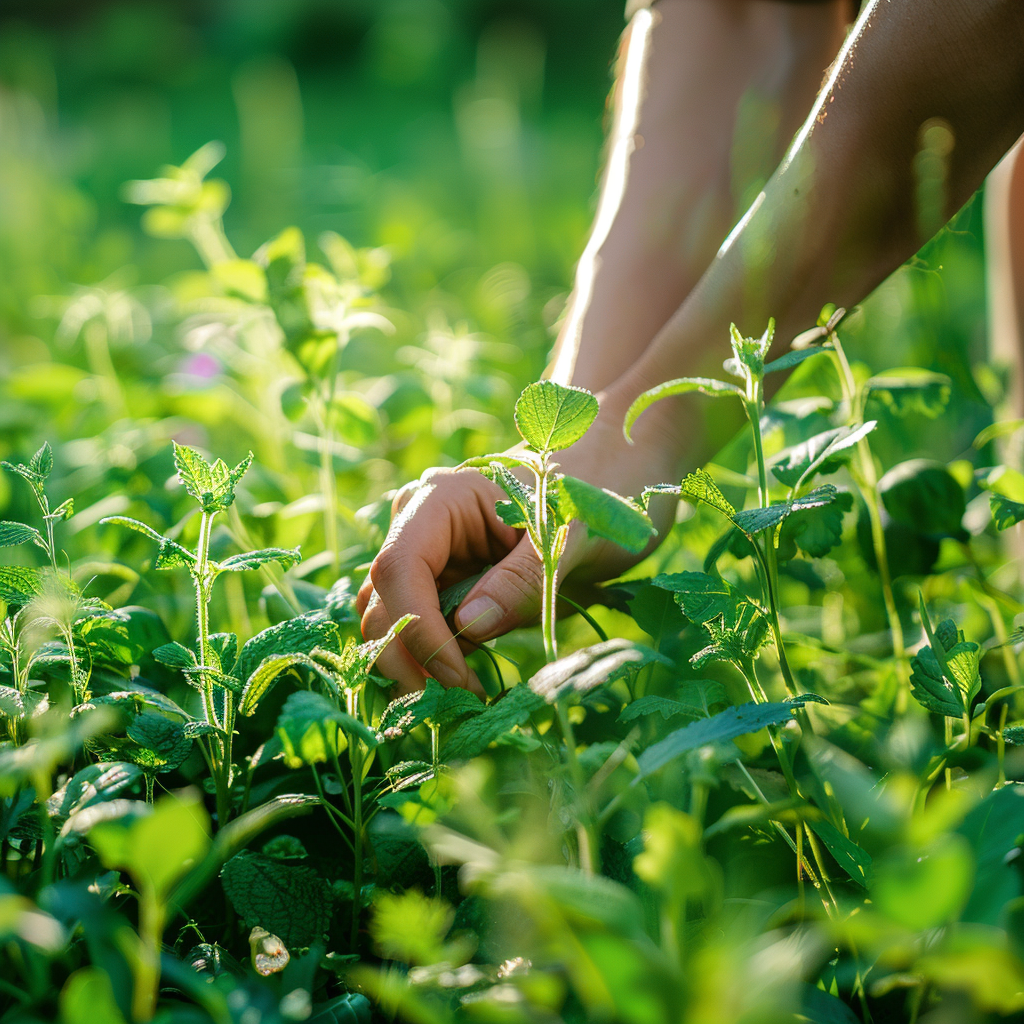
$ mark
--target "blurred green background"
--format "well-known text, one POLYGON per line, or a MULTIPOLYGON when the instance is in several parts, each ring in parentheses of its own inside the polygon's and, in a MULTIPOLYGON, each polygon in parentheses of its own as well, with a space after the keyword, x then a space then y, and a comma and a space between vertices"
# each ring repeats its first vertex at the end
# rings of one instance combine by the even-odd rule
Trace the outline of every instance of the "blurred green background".
MULTIPOLYGON (((316 242, 323 231, 339 232, 363 253, 364 279, 394 331, 358 330, 338 362, 345 399, 329 458, 339 484, 342 568, 363 564, 379 538, 385 509, 355 511, 435 464, 450 464, 509 442, 514 395, 542 372, 594 207, 612 62, 622 24, 622 0, 193 0, 174 3, 5 0, 0 19, 0 457, 26 457, 46 438, 56 445, 56 497, 75 496, 78 512, 63 541, 73 560, 115 573, 100 593, 142 601, 147 582, 117 581, 131 543, 96 523, 105 514, 127 511, 163 529, 186 530, 186 504, 172 482, 170 436, 235 461, 251 447, 257 456, 233 533, 316 552, 324 547, 320 436, 303 408, 302 376, 286 353, 262 351, 186 240, 149 237, 140 227, 141 208, 123 202, 123 182, 153 177, 214 138, 226 143, 226 159, 212 172, 231 186, 225 231, 242 258, 292 223, 304 231, 308 257, 325 262, 316 242)), ((943 419, 883 424, 876 446, 886 466, 919 453, 950 461, 966 453, 1000 393, 1000 376, 986 365, 981 205, 976 201, 942 235, 878 291, 846 328, 848 349, 875 369, 910 364, 941 370, 954 380, 953 403, 943 419)), ((29 517, 27 495, 0 474, 0 516, 29 517)), ((324 561, 312 556, 298 576, 329 584, 324 561)), ((169 588, 166 612, 187 618, 169 588)))

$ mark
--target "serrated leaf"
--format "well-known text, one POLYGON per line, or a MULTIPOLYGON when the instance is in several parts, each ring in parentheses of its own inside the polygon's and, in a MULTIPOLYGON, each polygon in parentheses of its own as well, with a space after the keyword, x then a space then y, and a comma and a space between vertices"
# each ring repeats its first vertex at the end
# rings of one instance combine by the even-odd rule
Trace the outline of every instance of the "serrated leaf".
POLYGON ((144 712, 136 717, 126 730, 127 737, 153 756, 133 757, 128 758, 143 767, 163 772, 170 771, 179 766, 191 752, 192 740, 183 733, 182 724, 155 712, 144 712))
POLYGON ((808 821, 808 825, 851 879, 862 887, 866 887, 871 877, 872 861, 870 854, 857 844, 852 841, 826 819, 808 821))
POLYGON ((479 580, 483 578, 490 567, 489 565, 485 570, 447 588, 439 594, 439 603, 442 616, 447 617, 459 606, 479 580))
POLYGON ((736 615, 739 606, 747 601, 744 595, 721 577, 701 572, 686 571, 673 574, 660 574, 651 581, 654 586, 672 592, 687 618, 698 625, 718 617, 736 615))
POLYGON ((177 542, 165 537, 148 525, 138 520, 123 516, 110 516, 100 520, 101 524, 119 525, 143 534, 157 542, 159 546, 157 556, 153 567, 160 569, 179 567, 192 568, 196 562, 196 556, 177 542))
POLYGON ((142 772, 137 765, 126 762, 99 762, 82 768, 46 801, 46 809, 49 816, 64 819, 88 806, 114 798, 117 794, 141 778, 142 772))
POLYGON ((1002 531, 1024 520, 1024 504, 1014 501, 998 493, 990 493, 990 505, 994 522, 998 530, 1002 531))
POLYGON ((724 685, 717 681, 699 680, 687 684, 678 692, 678 699, 672 699, 660 696, 648 695, 632 702, 621 711, 617 721, 621 723, 628 723, 639 717, 659 713, 664 721, 679 714, 694 718, 708 717, 711 713, 710 709, 717 704, 727 704, 728 700, 724 685))
POLYGON ((42 588, 42 576, 39 570, 27 567, 0 566, 0 599, 8 604, 21 606, 30 603, 40 592, 42 588))
POLYGON ((155 660, 166 666, 174 668, 183 668, 195 666, 197 662, 195 654, 188 648, 177 642, 170 642, 155 649, 152 653, 155 660))
POLYGON ((845 491, 838 491, 835 502, 825 505, 799 510, 798 513, 789 517, 783 527, 782 538, 792 540, 800 549, 813 557, 821 557, 840 544, 842 537, 844 515, 853 509, 853 495, 845 491))
POLYGON ((744 395, 743 390, 735 384, 710 378, 694 377, 687 377, 668 381, 644 392, 634 401, 627 412, 624 422, 623 431, 626 439, 631 441, 631 430, 639 416, 653 404, 663 399, 697 391, 710 397, 737 397, 742 399, 744 395))
POLYGON ((309 654, 315 647, 330 647, 335 645, 339 637, 338 626, 319 611, 310 612, 271 626, 257 634, 244 644, 235 667, 235 675, 247 680, 257 666, 270 654, 299 652, 309 654))
MULTIPOLYGON (((961 718, 980 689, 981 682, 979 673, 980 649, 976 643, 960 640, 942 652, 946 670, 931 645, 924 647, 911 659, 911 692, 924 707, 936 713, 955 718, 961 718)), ((945 645, 943 641, 948 639, 935 633, 933 643, 945 645)))
POLYGON ((672 667, 672 661, 649 647, 623 639, 612 639, 577 651, 543 667, 529 681, 529 687, 550 704, 570 694, 583 694, 600 685, 604 685, 634 673, 647 666, 656 663, 672 667))
POLYGON ((675 484, 662 483, 645 487, 641 493, 639 504, 646 511, 648 510, 651 497, 658 495, 673 496, 677 497, 682 495, 681 485, 675 484))
POLYGON ((557 484, 562 491, 560 503, 564 519, 575 518, 587 524, 588 535, 604 538, 635 554, 643 551, 652 538, 657 535, 657 531, 647 515, 627 499, 611 491, 596 487, 584 481, 571 476, 562 476, 557 484), (564 498, 569 498, 568 507, 564 498))
POLYGON ((50 705, 46 693, 34 690, 28 690, 23 693, 15 688, 0 684, 0 714, 18 720, 32 716, 45 710, 50 705))
POLYGON ((951 379, 945 375, 915 367, 889 369, 869 379, 864 386, 864 395, 880 400, 897 416, 901 417, 916 412, 933 419, 940 415, 947 406, 951 393, 951 379))
POLYGON ((299 563, 302 555, 297 547, 293 549, 273 548, 261 549, 233 555, 217 563, 218 570, 236 572, 257 569, 263 565, 275 562, 279 564, 286 570, 299 563))
POLYGON ((21 523, 4 521, 0 523, 0 547, 7 547, 19 545, 28 541, 32 541, 38 544, 42 544, 42 539, 39 531, 32 527, 21 523))
POLYGON ((29 471, 35 475, 41 481, 45 481, 52 471, 53 467, 53 456, 51 447, 48 442, 45 442, 32 457, 28 465, 29 471))
POLYGON ((495 504, 495 510, 498 516, 505 524, 514 529, 527 529, 529 525, 520 508, 514 502, 498 500, 495 504))
POLYGON ((462 760, 475 757, 501 736, 527 721, 530 715, 544 705, 544 699, 536 694, 526 684, 519 684, 506 691, 504 696, 483 713, 472 718, 458 726, 446 742, 441 752, 441 758, 445 761, 462 760))
POLYGON ((282 675, 289 670, 299 665, 318 668, 308 654, 294 652, 290 653, 270 655, 261 662, 249 677, 242 692, 239 707, 239 713, 244 716, 251 716, 255 711, 260 701, 282 675))
POLYGON ((319 940, 329 927, 333 904, 329 884, 309 866, 288 864, 250 851, 241 851, 225 863, 220 875, 225 894, 247 927, 261 927, 278 936, 288 947, 306 947, 319 940))
POLYGON ((340 655, 319 647, 312 651, 313 658, 321 664, 321 672, 325 667, 335 682, 346 688, 353 689, 365 683, 371 668, 379 657, 409 623, 418 617, 412 613, 407 613, 394 623, 382 637, 357 645, 350 640, 346 644, 340 655))
POLYGON ((878 485, 879 494, 887 512, 897 523, 910 528, 917 534, 952 537, 964 539, 968 536, 961 525, 966 508, 963 489, 945 465, 931 460, 915 459, 898 464, 883 475, 878 485))
POLYGON ((699 669, 712 662, 725 660, 738 664, 756 655, 769 639, 769 628, 767 619, 750 603, 740 605, 734 620, 714 620, 703 623, 704 629, 708 632, 711 642, 691 657, 690 664, 699 669))
POLYGON ((680 755, 702 746, 731 740, 743 735, 759 731, 767 726, 790 720, 798 705, 787 703, 755 703, 751 702, 729 708, 711 717, 698 720, 671 733, 662 740, 642 752, 637 759, 639 771, 633 783, 649 776, 680 755))
POLYGON ((763 508, 753 508, 736 513, 733 519, 734 523, 745 533, 751 536, 776 527, 794 512, 826 505, 836 500, 837 492, 835 485, 825 484, 815 489, 802 497, 772 504, 763 508))
POLYGON ((707 504, 731 519, 735 514, 735 509, 726 499, 709 473, 702 469, 688 475, 681 483, 681 493, 684 498, 694 504, 701 503, 707 504))
POLYGON ((760 338, 744 337, 734 324, 730 324, 730 341, 735 357, 724 364, 727 371, 738 377, 743 378, 748 375, 755 380, 759 380, 764 376, 765 358, 774 338, 775 328, 775 320, 770 317, 766 330, 760 338))
POLYGON ((529 385, 524 389, 516 403, 514 413, 515 424, 521 435, 533 449, 539 452, 550 452, 567 448, 583 437, 598 414, 599 404, 593 394, 583 389, 544 380, 529 385))
POLYGON ((173 461, 179 478, 187 493, 201 504, 213 498, 214 484, 210 466, 199 452, 192 448, 178 443, 172 440, 173 461))
POLYGON ((405 735, 418 725, 428 722, 439 728, 447 727, 468 716, 482 714, 488 707, 469 691, 456 687, 446 689, 434 679, 427 679, 423 690, 404 695, 391 702, 382 714, 378 727, 378 736, 383 740, 393 740, 405 735))
POLYGON ((794 349, 775 360, 765 364, 763 371, 764 375, 790 369, 801 363, 806 359, 824 352, 833 350, 834 346, 829 342, 818 346, 800 349, 794 349))
POLYGON ((816 473, 825 474, 836 472, 852 455, 853 447, 876 428, 877 421, 869 421, 854 427, 840 427, 825 431, 785 450, 773 458, 769 467, 776 478, 787 487, 798 487, 801 483, 809 481, 816 473))
POLYGON ((535 503, 532 493, 502 464, 495 461, 490 464, 485 475, 505 491, 513 508, 518 512, 519 518, 524 527, 532 523, 535 515, 535 503))

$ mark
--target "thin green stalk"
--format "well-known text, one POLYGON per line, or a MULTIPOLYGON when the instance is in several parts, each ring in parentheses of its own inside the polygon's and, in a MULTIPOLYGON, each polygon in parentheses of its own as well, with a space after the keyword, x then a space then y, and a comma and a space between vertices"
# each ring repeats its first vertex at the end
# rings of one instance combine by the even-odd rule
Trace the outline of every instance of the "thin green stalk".
MULTIPOLYGON (((869 442, 863 437, 856 445, 861 480, 857 481, 868 510, 873 548, 883 593, 883 598, 890 627, 894 654, 900 667, 901 685, 897 710, 905 711, 909 684, 905 663, 906 656, 904 635, 895 599, 881 514, 877 474, 869 442)), ((863 410, 854 377, 843 347, 837 334, 833 332, 831 336, 833 358, 844 399, 849 406, 852 425, 857 426, 863 423, 863 410)))
MULTIPOLYGON (((944 717, 944 737, 947 750, 952 746, 952 720, 948 717, 944 717)), ((951 783, 952 771, 948 766, 945 770, 945 785, 947 790, 951 790, 951 783)))
POLYGON ((573 728, 563 701, 559 700, 555 704, 556 714, 567 752, 567 757, 577 801, 577 812, 580 819, 577 824, 577 834, 580 866, 587 874, 596 874, 599 870, 599 854, 596 834, 587 797, 583 773, 576 751, 576 742, 573 728))
POLYGON ((1000 717, 996 743, 997 747, 998 777, 996 788, 1001 788, 1006 785, 1005 764, 1005 745, 1004 732, 1008 709, 1008 704, 1004 702, 1001 706, 1000 711, 1000 717))
POLYGON ((147 1021, 152 1019, 156 1011, 160 972, 160 950, 166 915, 166 906, 150 888, 146 887, 139 893, 139 926, 140 948, 135 973, 135 984, 132 1003, 132 1013, 136 1021, 147 1021))
MULTIPOLYGON (((352 774, 353 846, 353 899, 350 941, 351 952, 357 952, 363 870, 363 806, 362 795, 363 757, 362 742, 354 735, 349 742, 350 765, 352 774)), ((358 718, 358 690, 350 690, 347 695, 348 713, 354 718, 358 718)))

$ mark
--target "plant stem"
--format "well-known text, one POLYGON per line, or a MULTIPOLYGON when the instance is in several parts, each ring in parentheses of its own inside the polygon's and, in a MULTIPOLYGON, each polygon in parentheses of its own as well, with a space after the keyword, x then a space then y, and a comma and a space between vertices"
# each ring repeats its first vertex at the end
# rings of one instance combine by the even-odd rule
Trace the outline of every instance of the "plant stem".
POLYGON ((132 1013, 137 1022, 152 1020, 156 1010, 160 973, 160 949, 166 915, 165 905, 150 888, 146 886, 139 894, 139 926, 140 946, 135 975, 135 985, 132 1004, 132 1013))
MULTIPOLYGON (((905 711, 909 686, 909 678, 906 673, 905 641, 894 594, 881 513, 877 474, 869 442, 863 437, 856 445, 861 479, 857 482, 868 511, 873 548, 883 593, 883 598, 890 627, 894 655, 898 662, 901 682, 897 705, 897 711, 905 711)), ((834 331, 831 337, 834 360, 844 399, 849 406, 851 426, 860 426, 863 422, 863 409, 850 365, 838 336, 834 331)))
MULTIPOLYGON (((363 757, 362 741, 352 735, 349 744, 350 763, 352 775, 353 847, 353 898, 350 943, 350 952, 356 952, 358 947, 358 936, 361 906, 361 893, 363 873, 363 810, 362 791, 363 757)), ((347 692, 348 714, 358 719, 358 704, 359 690, 353 689, 347 692)))

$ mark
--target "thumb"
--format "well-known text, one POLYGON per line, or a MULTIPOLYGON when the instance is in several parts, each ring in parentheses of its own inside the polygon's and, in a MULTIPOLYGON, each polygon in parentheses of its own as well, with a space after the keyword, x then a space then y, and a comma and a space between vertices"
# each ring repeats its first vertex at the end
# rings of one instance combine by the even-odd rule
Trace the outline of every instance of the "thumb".
POLYGON ((528 538, 524 536, 513 550, 487 573, 473 588, 455 614, 455 622, 460 631, 460 636, 475 642, 480 642, 505 633, 536 618, 540 611, 543 580, 541 563, 528 538))

